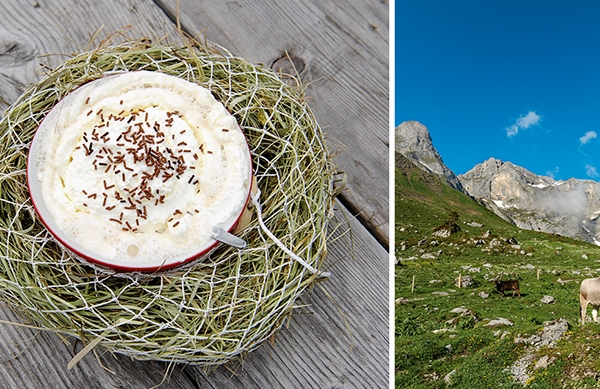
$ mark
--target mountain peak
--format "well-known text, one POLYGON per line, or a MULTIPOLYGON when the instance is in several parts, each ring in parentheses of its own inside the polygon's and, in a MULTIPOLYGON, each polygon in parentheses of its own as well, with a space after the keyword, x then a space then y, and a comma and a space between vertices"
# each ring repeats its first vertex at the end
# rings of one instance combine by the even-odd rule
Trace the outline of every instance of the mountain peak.
POLYGON ((434 147, 429 131, 424 125, 416 121, 407 121, 400 124, 395 130, 395 151, 403 155, 417 166, 423 170, 436 175, 442 182, 464 193, 464 190, 459 180, 453 172, 444 164, 440 155, 434 147))
POLYGON ((600 184, 594 181, 571 179, 564 181, 557 181, 550 177, 537 175, 522 167, 491 158, 458 177, 466 191, 479 202, 503 218, 512 222, 521 228, 559 234, 594 243, 600 243, 600 225, 597 211, 600 207, 600 184))

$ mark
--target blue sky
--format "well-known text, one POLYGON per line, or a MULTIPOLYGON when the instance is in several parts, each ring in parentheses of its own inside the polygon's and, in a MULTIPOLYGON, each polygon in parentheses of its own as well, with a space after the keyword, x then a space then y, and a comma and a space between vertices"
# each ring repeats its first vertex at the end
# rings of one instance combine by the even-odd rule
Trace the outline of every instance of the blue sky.
POLYGON ((535 173, 565 180, 571 178, 600 180, 600 1, 505 0, 399 0, 395 4, 395 126, 406 120, 416 120, 428 127, 434 143, 446 165, 458 175, 491 157, 512 162, 535 173))

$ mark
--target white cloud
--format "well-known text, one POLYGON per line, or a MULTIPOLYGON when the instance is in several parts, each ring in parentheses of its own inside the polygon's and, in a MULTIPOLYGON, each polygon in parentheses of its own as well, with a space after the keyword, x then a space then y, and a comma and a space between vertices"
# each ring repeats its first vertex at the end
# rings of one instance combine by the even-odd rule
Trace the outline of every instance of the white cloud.
POLYGON ((600 176, 595 167, 591 165, 586 165, 586 174, 590 177, 595 178, 600 176))
POLYGON ((566 186, 557 187, 555 191, 542 193, 539 199, 535 202, 534 206, 541 210, 562 215, 573 215, 581 217, 581 216, 585 211, 589 204, 589 200, 585 191, 585 186, 581 183, 579 183, 571 189, 565 188, 566 186))
POLYGON ((518 118, 515 123, 508 127, 506 127, 507 135, 508 137, 512 137, 518 133, 520 129, 526 129, 539 123, 542 117, 530 110, 526 115, 518 118))
POLYGON ((530 111, 529 111, 525 117, 521 117, 517 120, 516 124, 521 128, 527 129, 528 128, 533 125, 536 125, 541 119, 541 117, 534 112, 530 111))
POLYGON ((585 133, 585 135, 579 138, 581 145, 585 145, 586 144, 592 139, 598 138, 597 137, 597 133, 594 131, 589 131, 585 133))
POLYGON ((546 172, 546 175, 551 178, 554 179, 556 178, 556 176, 559 172, 559 168, 557 165, 554 170, 550 170, 546 172))
POLYGON ((507 136, 511 137, 517 134, 519 129, 517 125, 515 124, 514 124, 509 127, 506 128, 507 132, 507 136))

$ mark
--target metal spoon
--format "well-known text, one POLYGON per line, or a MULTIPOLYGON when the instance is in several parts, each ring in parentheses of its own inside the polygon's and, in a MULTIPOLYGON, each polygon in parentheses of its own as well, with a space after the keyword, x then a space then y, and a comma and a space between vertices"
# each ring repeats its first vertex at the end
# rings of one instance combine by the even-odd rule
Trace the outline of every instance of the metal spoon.
POLYGON ((218 227, 214 227, 212 231, 212 238, 216 240, 234 247, 239 248, 245 248, 247 244, 244 240, 218 227))

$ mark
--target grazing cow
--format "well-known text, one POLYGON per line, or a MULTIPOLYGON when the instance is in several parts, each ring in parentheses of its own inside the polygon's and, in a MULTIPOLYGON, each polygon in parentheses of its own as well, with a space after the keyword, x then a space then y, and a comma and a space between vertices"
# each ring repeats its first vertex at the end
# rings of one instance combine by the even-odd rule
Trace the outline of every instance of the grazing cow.
POLYGON ((592 313, 593 321, 597 323, 597 307, 600 306, 600 278, 595 278, 593 279, 585 279, 581 282, 580 291, 580 299, 581 321, 582 327, 585 323, 585 318, 587 311, 587 306, 591 304, 593 308, 592 313))
POLYGON ((516 292, 520 298, 520 293, 519 284, 518 280, 511 280, 503 281, 495 279, 491 281, 495 284, 496 288, 496 290, 504 296, 504 292, 507 290, 512 290, 513 292, 512 296, 515 297, 514 296, 516 292))

